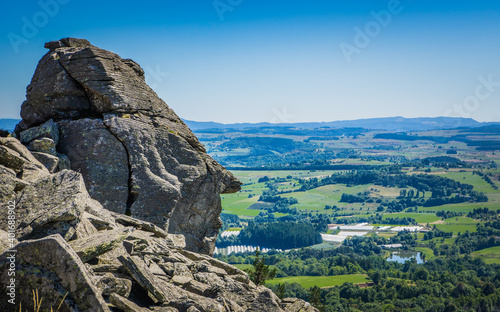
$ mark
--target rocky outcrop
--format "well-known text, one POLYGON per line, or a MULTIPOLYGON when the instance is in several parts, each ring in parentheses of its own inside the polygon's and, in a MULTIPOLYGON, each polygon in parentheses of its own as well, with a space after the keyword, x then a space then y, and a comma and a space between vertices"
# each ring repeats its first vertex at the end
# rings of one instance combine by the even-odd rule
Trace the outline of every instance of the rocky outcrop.
MULTIPOLYGON (((0 180, 4 182, 0 189, 1 201, 11 201, 15 207, 16 239, 10 240, 10 233, 0 230, 0 284, 7 285, 14 283, 17 291, 15 305, 8 303, 7 292, 0 292, 0 311, 15 311, 32 310, 34 290, 42 301, 41 310, 77 311, 131 311, 206 312, 210 311, 233 312, 240 311, 313 312, 317 311, 303 301, 296 299, 281 300, 266 287, 253 285, 246 273, 237 268, 206 255, 185 250, 186 243, 183 235, 170 233, 150 222, 106 210, 88 194, 81 174, 70 170, 63 170, 52 174, 32 156, 28 149, 14 138, 0 138, 0 180), (13 283, 7 273, 12 267, 15 272, 13 283)), ((0 219, 0 229, 8 228, 8 219, 0 219)))
MULTIPOLYGON (((110 311, 99 290, 92 280, 92 276, 81 260, 60 235, 55 235, 36 240, 20 242, 15 248, 16 252, 16 269, 19 274, 16 275, 16 284, 24 289, 19 294, 17 306, 28 307, 32 305, 31 291, 37 290, 44 306, 57 308, 62 301, 62 311, 110 311)), ((10 261, 9 257, 12 253, 7 252, 0 256, 0 267, 2 272, 7 272, 10 261)), ((20 309, 12 309, 6 299, 2 297, 2 311, 12 311, 20 309)), ((2 274, 2 285, 9 285, 7 274, 2 274)))
POLYGON ((15 130, 21 141, 28 146, 38 160, 52 172, 70 168, 81 173, 90 196, 100 202, 106 209, 153 223, 171 233, 184 235, 187 249, 208 254, 213 254, 217 234, 221 224, 220 217, 221 207, 219 194, 238 191, 241 184, 234 176, 209 156, 200 142, 185 124, 165 102, 161 100, 145 82, 144 72, 138 64, 129 59, 123 59, 114 53, 93 46, 87 40, 67 38, 45 44, 49 51, 40 61, 30 84, 21 111, 22 121, 15 130))

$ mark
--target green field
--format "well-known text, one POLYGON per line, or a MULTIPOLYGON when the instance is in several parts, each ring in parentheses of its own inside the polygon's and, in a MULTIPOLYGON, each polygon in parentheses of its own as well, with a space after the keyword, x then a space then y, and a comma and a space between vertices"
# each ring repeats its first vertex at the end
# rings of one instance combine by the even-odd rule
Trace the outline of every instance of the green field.
POLYGON ((500 246, 494 246, 496 247, 492 247, 473 252, 472 256, 481 258, 482 259, 487 263, 492 264, 500 264, 500 246))
POLYGON ((390 214, 384 214, 383 219, 398 217, 401 218, 411 218, 415 219, 417 223, 431 223, 436 221, 441 220, 441 218, 432 213, 392 213, 390 214))
MULTIPOLYGON (((478 175, 473 175, 470 169, 464 172, 439 170, 436 174, 451 178, 457 181, 473 185, 476 190, 485 192, 489 198, 489 202, 479 203, 467 203, 453 204, 431 207, 418 207, 419 213, 415 212, 385 213, 383 218, 397 217, 402 218, 408 217, 415 219, 417 223, 434 225, 441 230, 455 233, 468 231, 472 232, 476 230, 476 221, 464 216, 473 209, 487 207, 493 210, 500 209, 500 191, 495 190, 478 175), (463 217, 451 218, 441 221, 441 218, 436 216, 436 212, 442 210, 462 213, 463 217)), ((253 218, 258 215, 265 206, 258 200, 263 191, 267 189, 266 183, 258 183, 259 179, 265 176, 272 178, 285 178, 286 182, 278 183, 278 189, 282 191, 298 190, 300 186, 298 179, 318 178, 319 179, 341 171, 325 170, 291 170, 253 171, 237 170, 232 172, 244 183, 240 192, 233 194, 225 194, 221 195, 223 212, 238 215, 245 219, 253 218)), ((343 193, 354 195, 360 193, 369 192, 371 197, 375 198, 390 199, 399 196, 399 187, 389 188, 371 184, 348 187, 344 184, 336 184, 323 186, 305 191, 296 191, 279 195, 283 197, 294 197, 299 202, 291 207, 315 213, 329 214, 333 211, 324 209, 325 205, 336 205, 343 214, 364 217, 377 211, 378 203, 343 203, 339 202, 343 193)), ((276 218, 286 214, 275 213, 276 218)), ((431 196, 430 192, 426 192, 426 196, 431 196)))
POLYGON ((423 247, 417 247, 413 248, 417 251, 418 251, 424 254, 425 254, 425 259, 428 260, 432 260, 436 258, 432 249, 431 248, 423 247))
POLYGON ((287 282, 288 283, 292 283, 296 282, 306 289, 316 286, 323 288, 324 287, 329 287, 338 286, 343 284, 347 282, 355 284, 359 284, 371 282, 371 281, 366 275, 358 274, 353 275, 348 275, 326 276, 297 276, 291 277, 277 278, 265 282, 269 285, 274 285, 287 282))

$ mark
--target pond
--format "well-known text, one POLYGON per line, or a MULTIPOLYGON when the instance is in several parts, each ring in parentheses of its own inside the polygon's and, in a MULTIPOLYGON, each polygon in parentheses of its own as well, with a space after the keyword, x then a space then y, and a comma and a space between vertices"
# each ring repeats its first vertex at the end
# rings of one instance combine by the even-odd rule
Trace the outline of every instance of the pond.
POLYGON ((393 252, 392 256, 388 258, 387 257, 387 261, 392 261, 400 263, 405 263, 405 261, 409 260, 412 258, 416 259, 416 263, 420 264, 424 262, 421 256, 420 252, 412 251, 395 251, 397 252, 393 252))

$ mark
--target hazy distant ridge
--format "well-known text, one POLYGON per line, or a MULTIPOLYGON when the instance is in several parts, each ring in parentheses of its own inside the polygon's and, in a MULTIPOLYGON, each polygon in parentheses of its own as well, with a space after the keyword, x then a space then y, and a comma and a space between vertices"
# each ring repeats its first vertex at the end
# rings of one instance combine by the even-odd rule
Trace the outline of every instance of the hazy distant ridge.
MULTIPOLYGON (((388 117, 384 118, 375 118, 352 120, 325 122, 282 123, 270 123, 266 122, 256 123, 242 123, 226 124, 214 122, 203 122, 187 120, 184 119, 185 123, 194 131, 198 130, 215 128, 222 129, 237 129, 267 127, 286 127, 307 128, 330 127, 334 128, 353 127, 359 127, 369 129, 396 131, 403 131, 449 129, 463 127, 468 127, 472 128, 477 127, 495 124, 500 125, 500 122, 479 122, 471 118, 447 117, 423 117, 415 118, 393 117, 388 117)), ((16 124, 21 120, 17 119, 0 119, 0 129, 4 129, 9 131, 13 131, 16 124)))
POLYGON ((266 127, 288 127, 307 128, 330 127, 336 128, 349 127, 358 127, 370 129, 397 131, 427 130, 448 129, 463 127, 477 127, 500 123, 485 123, 476 121, 471 118, 447 117, 423 117, 415 118, 393 117, 387 117, 385 118, 376 118, 352 120, 325 122, 284 123, 277 124, 264 122, 262 123, 243 123, 225 124, 213 122, 201 122, 184 120, 189 127, 194 131, 203 129, 218 128, 227 129, 232 128, 236 129, 266 127))

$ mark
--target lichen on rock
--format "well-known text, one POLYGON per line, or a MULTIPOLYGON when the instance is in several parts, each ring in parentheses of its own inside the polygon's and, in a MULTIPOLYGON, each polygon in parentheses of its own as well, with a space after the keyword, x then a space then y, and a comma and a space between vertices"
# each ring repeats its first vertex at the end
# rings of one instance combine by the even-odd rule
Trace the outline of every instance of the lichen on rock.
MULTIPOLYGON (((38 291, 44 310, 60 306, 60 311, 117 311, 210 312, 275 311, 318 312, 313 307, 298 299, 281 300, 265 287, 255 285, 242 270, 211 257, 220 223, 220 193, 237 191, 242 183, 209 156, 194 135, 182 121, 144 82, 144 72, 137 63, 91 45, 87 40, 67 38, 45 44, 49 51, 39 63, 21 110, 23 120, 16 129, 16 138, 0 138, 0 200, 14 204, 16 214, 14 247, 6 243, 10 234, 0 229, 0 282, 7 286, 10 281, 7 272, 11 266, 11 249, 17 250, 15 270, 18 289, 16 311, 32 307, 33 291, 38 291)), ((12 310, 6 292, 0 292, 0 311, 12 310)), ((8 212, 0 214, 0 228, 8 228, 8 212)))
MULTIPOLYGON (((233 175, 209 156, 200 142, 186 125, 175 113, 145 82, 144 72, 138 64, 129 59, 123 59, 116 54, 91 45, 86 39, 66 38, 45 44, 49 51, 40 61, 27 91, 26 99, 21 108, 22 121, 16 129, 23 143, 33 146, 40 146, 44 138, 52 139, 57 147, 57 152, 68 157, 72 169, 82 173, 89 194, 112 212, 126 213, 134 217, 154 223, 171 233, 184 234, 188 250, 213 254, 216 236, 221 225, 219 216, 221 211, 220 194, 239 191, 241 184, 233 175)), ((43 154, 37 154, 38 158, 53 172, 58 169, 56 159, 43 154)))

